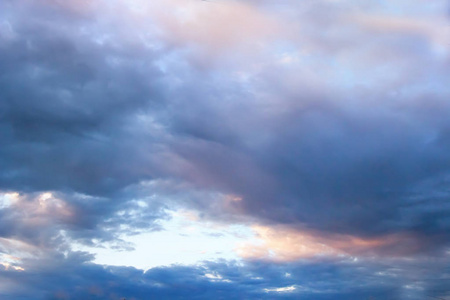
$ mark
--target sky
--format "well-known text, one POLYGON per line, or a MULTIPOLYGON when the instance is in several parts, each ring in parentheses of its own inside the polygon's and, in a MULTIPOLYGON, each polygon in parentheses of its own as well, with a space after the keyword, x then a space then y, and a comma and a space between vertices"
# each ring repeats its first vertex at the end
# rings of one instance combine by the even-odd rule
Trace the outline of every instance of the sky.
POLYGON ((450 2, 446 0, 152 0, 1 0, 0 13, 0 299, 74 300, 81 299, 290 299, 321 300, 372 299, 395 300, 450 299, 450 2))

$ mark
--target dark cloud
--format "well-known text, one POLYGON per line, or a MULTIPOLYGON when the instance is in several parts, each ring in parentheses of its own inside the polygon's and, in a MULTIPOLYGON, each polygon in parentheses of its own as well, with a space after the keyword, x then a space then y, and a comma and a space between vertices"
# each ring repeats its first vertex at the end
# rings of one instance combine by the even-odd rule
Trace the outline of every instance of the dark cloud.
MULTIPOLYGON (((3 144, 1 164, 3 170, 1 184, 4 189, 39 190, 67 189, 92 194, 105 194, 140 180, 152 178, 151 170, 137 167, 145 161, 150 162, 152 158, 152 148, 148 143, 137 141, 130 129, 139 112, 156 109, 163 99, 157 82, 161 79, 161 74, 153 64, 158 54, 150 50, 138 52, 109 42, 99 43, 96 36, 113 33, 103 31, 104 27, 93 19, 68 23, 58 19, 60 11, 53 11, 55 7, 36 4, 10 4, 13 16, 4 21, 12 36, 1 46, 1 121, 0 125, 3 144), (139 154, 141 147, 146 147, 146 158, 139 154), (87 27, 94 32, 83 32, 83 26, 87 27), (33 8, 39 9, 37 14, 30 13, 33 8)), ((148 132, 143 139, 151 140, 154 132, 148 132)))
POLYGON ((228 299, 232 298, 255 299, 267 298, 274 299, 366 299, 372 297, 376 299, 425 299, 432 296, 445 297, 445 276, 448 276, 448 269, 438 265, 438 261, 426 265, 417 265, 406 263, 393 267, 389 265, 389 261, 382 263, 378 262, 332 261, 316 263, 272 264, 257 261, 244 264, 233 262, 220 262, 203 264, 198 266, 175 266, 154 268, 145 272, 129 267, 105 267, 89 263, 90 257, 80 252, 72 252, 64 256, 59 255, 47 259, 43 258, 37 263, 29 260, 29 269, 22 271, 0 269, 0 277, 11 285, 26 284, 27 288, 3 292, 3 296, 18 299, 115 299, 147 299, 151 298, 166 299, 228 299), (430 271, 440 271, 443 273, 434 273, 430 271))
MULTIPOLYGON (((357 69, 349 72, 361 72, 370 80, 365 88, 352 87, 344 89, 332 85, 332 77, 312 80, 299 69, 291 70, 274 62, 267 64, 244 84, 231 74, 237 70, 223 69, 199 70, 174 49, 171 61, 163 60, 171 54, 171 39, 158 39, 165 47, 147 49, 143 44, 132 44, 120 34, 92 16, 77 17, 71 10, 57 5, 39 5, 41 14, 23 19, 35 5, 15 10, 7 22, 11 36, 1 49, 4 74, 1 79, 2 115, 0 127, 3 141, 1 187, 11 190, 64 190, 99 196, 112 196, 128 186, 155 179, 173 178, 193 184, 200 188, 243 196, 240 211, 271 221, 304 225, 316 229, 369 236, 417 229, 416 219, 439 218, 432 227, 439 233, 447 231, 447 213, 433 214, 412 201, 415 187, 430 179, 440 181, 447 176, 450 160, 446 135, 448 131, 446 93, 442 88, 431 93, 423 89, 445 71, 431 68, 388 83, 370 84, 371 74, 357 69), (43 15, 59 15, 61 10, 78 21, 71 23, 58 19, 50 22, 43 15), (416 94, 409 92, 413 83, 418 85, 416 94), (174 165, 172 157, 185 164, 174 165), (294 75, 299 77, 295 84, 290 82, 294 75), (386 88, 395 88, 395 93, 388 92, 386 88)), ((409 55, 408 59, 437 64, 426 49, 409 55)), ((382 60, 369 51, 357 57, 371 65, 382 60)), ((384 37, 383 22, 389 22, 382 19, 367 25, 380 27, 378 37, 384 37)), ((394 71, 398 73, 403 63, 390 62, 394 71)), ((362 50, 350 44, 345 51, 350 53, 362 50)), ((405 49, 394 48, 392 56, 399 57, 405 49)), ((397 26, 402 30, 412 30, 406 21, 397 26)), ((327 69, 332 73, 340 72, 340 67, 327 69)), ((395 36, 399 43, 410 37, 395 36)), ((427 46, 421 39, 414 44, 427 46)), ((343 12, 334 7, 337 15, 343 12)), ((383 41, 384 48, 392 48, 383 41)))
MULTIPOLYGON (((245 88, 236 91, 232 80, 224 76, 223 84, 207 89, 202 87, 192 98, 198 102, 180 111, 173 111, 172 129, 182 136, 174 145, 178 154, 190 162, 184 176, 203 188, 214 187, 225 192, 240 195, 245 199, 237 205, 245 213, 278 223, 289 223, 327 231, 368 236, 388 234, 395 232, 425 232, 446 245, 449 213, 447 206, 442 204, 448 195, 444 186, 439 192, 442 198, 436 199, 437 185, 421 191, 422 201, 416 202, 417 187, 432 182, 446 182, 449 166, 448 145, 444 140, 449 127, 448 118, 447 89, 441 89, 442 79, 448 77, 448 71, 441 69, 441 62, 432 51, 430 42, 422 39, 411 39, 408 34, 415 34, 409 19, 398 25, 396 34, 383 29, 391 20, 380 18, 374 26, 380 26, 371 38, 379 38, 382 51, 391 51, 391 58, 372 52, 373 48, 365 50, 356 45, 348 45, 343 49, 345 56, 355 54, 355 64, 366 65, 367 70, 361 70, 359 66, 338 78, 335 73, 344 72, 340 65, 342 57, 336 53, 336 59, 327 57, 337 68, 318 65, 331 73, 322 78, 309 78, 303 69, 287 70, 274 63, 270 63, 247 81, 245 88), (373 75, 370 70, 386 64, 387 71, 373 75), (411 65, 411 73, 404 72, 404 61, 411 65), (398 78, 388 80, 390 69, 398 78), (409 51, 410 43, 422 50, 409 51), (354 80, 349 87, 339 81, 354 80), (216 95, 228 95, 219 102, 216 95), (398 47, 391 44, 391 38, 398 42, 398 47), (362 76, 366 82, 360 82, 356 75, 362 76), (437 86, 432 91, 428 86, 437 86), (430 67, 418 69, 426 64, 430 67)), ((367 33, 357 32, 361 42, 368 40, 367 33)), ((322 74, 323 69, 317 68, 316 73, 322 74)), ((330 27, 340 21, 334 20, 330 27)), ((324 45, 326 51, 334 52, 324 45)), ((327 41, 333 44, 333 37, 327 41)), ((350 33, 348 38, 356 37, 350 33)))
POLYGON ((367 108, 351 99, 336 99, 329 95, 303 99, 299 93, 298 100, 306 106, 275 117, 263 116, 252 124, 254 116, 251 109, 238 103, 218 116, 200 111, 192 120, 202 119, 207 125, 197 129, 193 128, 195 121, 182 126, 182 137, 187 134, 190 138, 177 142, 176 149, 181 156, 186 157, 190 164, 185 176, 202 187, 215 187, 226 192, 241 195, 244 199, 239 205, 246 213, 282 223, 301 224, 320 230, 368 236, 404 231, 416 231, 419 219, 435 220, 428 226, 423 223, 422 230, 439 235, 447 231, 449 212, 445 204, 448 194, 445 184, 447 180, 449 164, 448 146, 440 140, 449 124, 432 117, 448 110, 444 97, 434 96, 427 101, 434 101, 441 112, 435 111, 426 117, 420 107, 405 109, 380 98, 380 103, 373 103, 367 108), (229 128, 245 122, 242 131, 229 128), (336 101, 350 101, 349 106, 337 105, 336 101), (222 128, 214 133, 205 131, 212 128, 222 128), (262 118, 266 123, 259 123, 262 118))

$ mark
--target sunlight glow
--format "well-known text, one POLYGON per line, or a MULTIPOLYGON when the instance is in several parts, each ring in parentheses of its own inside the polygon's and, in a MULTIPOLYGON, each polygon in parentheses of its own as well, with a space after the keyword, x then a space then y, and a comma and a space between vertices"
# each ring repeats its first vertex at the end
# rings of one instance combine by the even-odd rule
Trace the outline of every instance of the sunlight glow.
MULTIPOLYGON (((190 211, 178 211, 172 213, 172 218, 162 224, 162 231, 144 233, 133 236, 122 236, 124 241, 133 245, 134 250, 128 251, 121 251, 108 248, 97 248, 74 244, 74 249, 87 251, 96 255, 95 262, 99 264, 121 266, 131 266, 142 269, 147 269, 159 266, 166 266, 174 264, 197 264, 203 261, 213 261, 219 259, 235 260, 240 258, 234 250, 238 244, 250 238, 252 233, 250 228, 242 225, 226 225, 198 220, 196 214, 190 211)), ((219 280, 218 274, 210 275, 209 279, 219 280)))

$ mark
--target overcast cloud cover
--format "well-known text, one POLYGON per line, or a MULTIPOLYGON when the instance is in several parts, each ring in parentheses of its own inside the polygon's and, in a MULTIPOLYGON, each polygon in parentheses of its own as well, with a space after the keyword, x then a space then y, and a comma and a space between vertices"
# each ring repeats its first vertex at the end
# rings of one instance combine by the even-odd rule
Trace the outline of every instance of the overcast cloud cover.
POLYGON ((0 297, 7 299, 342 299, 450 299, 450 2, 442 0, 355 1, 351 0, 153 0, 1 0, 0 5, 0 297), (212 224, 218 229, 234 225, 246 226, 258 238, 235 246, 236 260, 216 259, 199 263, 161 266, 146 270, 128 266, 99 265, 92 254, 81 247, 106 248, 127 253, 137 247, 123 237, 168 230, 163 226, 173 218, 173 212, 183 212, 194 222, 212 224))

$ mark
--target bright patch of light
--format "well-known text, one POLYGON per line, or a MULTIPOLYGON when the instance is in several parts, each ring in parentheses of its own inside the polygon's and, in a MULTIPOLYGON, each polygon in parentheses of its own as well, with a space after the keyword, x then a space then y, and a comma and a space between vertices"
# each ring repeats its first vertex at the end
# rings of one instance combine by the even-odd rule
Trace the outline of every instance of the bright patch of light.
POLYGON ((46 201, 52 198, 53 197, 52 193, 48 192, 41 194, 38 199, 40 206, 46 206, 46 201))
POLYGON ((226 282, 230 283, 231 281, 227 279, 224 279, 220 274, 216 274, 207 273, 207 274, 203 275, 211 281, 214 282, 226 282))
POLYGON ((0 262, 0 265, 4 267, 6 271, 7 270, 24 271, 25 269, 19 266, 9 265, 11 264, 7 263, 0 262))
POLYGON ((0 252, 0 266, 2 266, 7 270, 23 271, 26 270, 17 264, 20 263, 20 258, 11 255, 5 254, 1 254, 0 252))
MULTIPOLYGON (((218 259, 235 260, 240 259, 235 250, 238 244, 252 237, 253 234, 250 228, 242 225, 225 225, 217 223, 200 221, 193 213, 187 212, 174 212, 171 219, 162 223, 164 230, 155 232, 149 232, 140 234, 133 236, 122 236, 121 238, 127 243, 133 244, 134 250, 128 251, 121 251, 114 249, 106 248, 96 248, 78 245, 74 245, 75 250, 80 250, 87 251, 96 255, 94 262, 98 264, 120 266, 132 266, 141 269, 147 269, 159 266, 166 266, 174 264, 180 264, 187 265, 200 263, 203 261, 213 261, 218 259)), ((220 280, 218 277, 209 277, 209 279, 220 280)))
POLYGON ((270 293, 270 292, 283 293, 292 292, 296 290, 296 287, 294 286, 287 286, 289 287, 276 288, 268 289, 264 289, 265 292, 270 293))
POLYGON ((18 200, 19 196, 19 194, 17 193, 0 193, 0 209, 6 208, 10 206, 16 201, 18 200))

